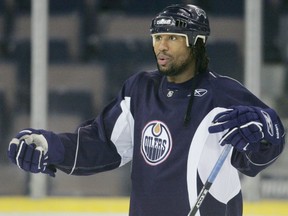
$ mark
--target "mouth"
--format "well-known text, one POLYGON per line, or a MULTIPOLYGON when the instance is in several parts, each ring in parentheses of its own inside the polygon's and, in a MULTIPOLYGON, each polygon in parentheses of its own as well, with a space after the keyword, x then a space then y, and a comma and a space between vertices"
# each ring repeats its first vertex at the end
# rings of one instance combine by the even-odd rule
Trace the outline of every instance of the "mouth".
POLYGON ((171 59, 171 57, 165 54, 158 54, 157 57, 157 61, 160 66, 166 66, 171 59))

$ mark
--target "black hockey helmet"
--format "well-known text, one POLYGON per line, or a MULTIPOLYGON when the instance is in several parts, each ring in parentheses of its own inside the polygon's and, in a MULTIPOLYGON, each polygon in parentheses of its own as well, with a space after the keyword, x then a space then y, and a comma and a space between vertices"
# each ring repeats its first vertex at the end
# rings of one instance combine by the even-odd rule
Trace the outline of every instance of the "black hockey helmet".
POLYGON ((150 32, 152 36, 158 33, 174 33, 186 35, 188 38, 187 46, 195 45, 197 40, 198 39, 202 39, 205 44, 210 33, 209 21, 205 11, 199 7, 194 5, 188 4, 189 5, 181 4, 176 4, 167 7, 155 17, 152 21, 151 27, 150 28, 150 32))

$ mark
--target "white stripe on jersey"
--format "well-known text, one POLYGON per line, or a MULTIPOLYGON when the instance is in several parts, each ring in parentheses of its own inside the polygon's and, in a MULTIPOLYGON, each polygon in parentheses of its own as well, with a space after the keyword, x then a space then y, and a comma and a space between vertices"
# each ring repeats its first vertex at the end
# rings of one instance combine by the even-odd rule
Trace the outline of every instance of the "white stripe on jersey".
POLYGON ((120 106, 121 106, 122 112, 119 116, 114 126, 111 136, 111 141, 113 142, 117 149, 118 154, 120 155, 122 159, 121 162, 120 166, 121 166, 127 163, 132 160, 133 149, 134 137, 134 119, 130 111, 130 104, 131 98, 129 97, 125 97, 123 101, 121 101, 120 106))
MULTIPOLYGON (((243 84, 239 81, 233 78, 228 76, 220 75, 218 73, 218 76, 224 78, 232 80, 243 86, 243 84)), ((217 78, 217 77, 214 73, 210 71, 209 74, 215 78, 217 78)))

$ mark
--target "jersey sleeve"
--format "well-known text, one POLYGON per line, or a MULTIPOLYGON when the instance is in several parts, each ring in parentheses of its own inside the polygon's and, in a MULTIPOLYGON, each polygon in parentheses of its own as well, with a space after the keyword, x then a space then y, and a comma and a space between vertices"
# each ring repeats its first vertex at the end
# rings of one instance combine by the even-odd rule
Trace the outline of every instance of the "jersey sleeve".
POLYGON ((281 145, 275 145, 267 143, 263 144, 259 146, 261 147, 260 148, 259 152, 239 152, 235 150, 233 152, 231 160, 233 166, 237 169, 242 173, 249 176, 253 177, 255 176, 261 171, 273 163, 279 156, 283 150, 285 144, 281 145))
MULTIPOLYGON (((233 105, 240 105, 255 106, 263 108, 267 108, 268 106, 236 80, 231 79, 227 77, 220 76, 216 74, 213 78, 213 82, 212 83, 215 94, 214 101, 216 107, 222 107, 227 108, 233 105)), ((242 173, 249 176, 256 176, 259 172, 267 167, 275 161, 279 156, 283 150, 285 142, 279 145, 275 145, 268 143, 261 142, 260 148, 259 152, 240 152, 234 149, 232 154, 231 161, 232 165, 236 168, 242 173)))
POLYGON ((73 133, 62 133, 58 135, 64 146, 65 150, 65 154, 64 161, 55 167, 66 173, 76 175, 88 175, 113 169, 123 165, 132 159, 134 120, 130 108, 130 102, 131 98, 129 95, 129 89, 125 84, 117 97, 107 106, 104 109, 98 117, 84 123, 73 133))

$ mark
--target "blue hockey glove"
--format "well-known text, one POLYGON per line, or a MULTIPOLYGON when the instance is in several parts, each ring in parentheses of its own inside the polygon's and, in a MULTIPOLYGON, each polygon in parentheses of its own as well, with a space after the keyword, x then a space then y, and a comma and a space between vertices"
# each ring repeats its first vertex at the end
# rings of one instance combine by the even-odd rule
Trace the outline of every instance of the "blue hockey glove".
POLYGON ((284 128, 279 118, 274 110, 269 108, 262 109, 262 108, 250 106, 232 106, 231 108, 223 112, 216 115, 213 121, 213 125, 209 127, 209 133, 216 133, 228 130, 227 134, 224 134, 220 141, 219 141, 221 145, 228 143, 233 145, 237 150, 242 151, 258 151, 260 147, 260 141, 265 141, 272 144, 278 145, 284 142, 284 128))
POLYGON ((11 141, 9 145, 8 152, 8 156, 12 162, 22 169, 33 173, 37 173, 41 172, 49 175, 55 177, 56 168, 52 165, 60 163, 64 157, 64 149, 63 145, 57 135, 52 132, 43 130, 29 129, 31 128, 20 131, 11 141))

